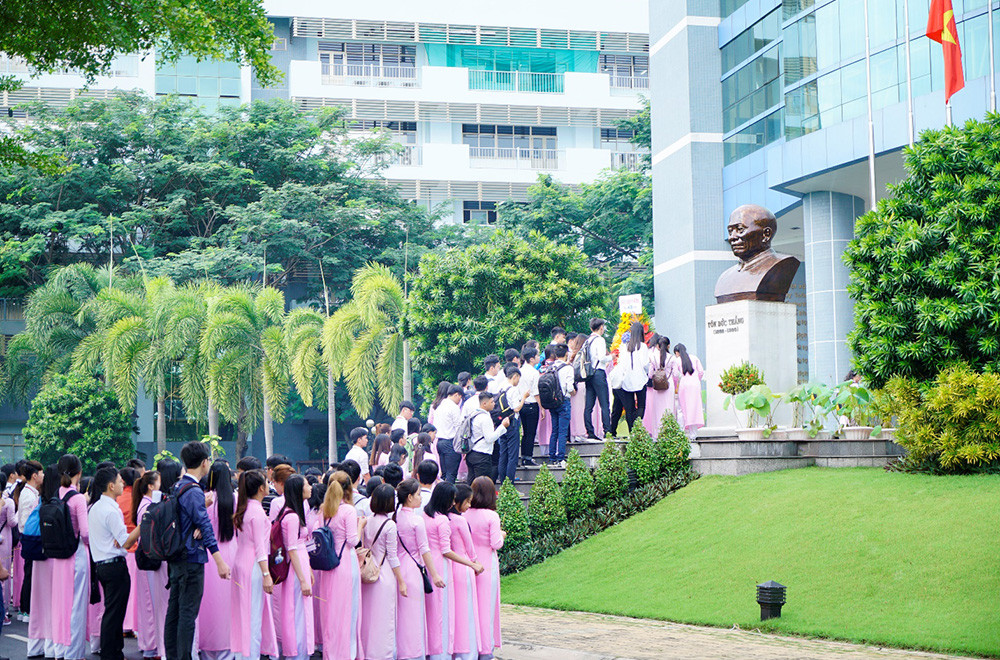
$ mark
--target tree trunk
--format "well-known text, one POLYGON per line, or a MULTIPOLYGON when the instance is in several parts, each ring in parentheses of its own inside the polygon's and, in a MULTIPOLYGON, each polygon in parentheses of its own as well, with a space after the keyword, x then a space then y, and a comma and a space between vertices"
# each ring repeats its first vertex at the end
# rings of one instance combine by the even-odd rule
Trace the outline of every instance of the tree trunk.
POLYGON ((403 343, 403 400, 413 402, 413 392, 412 373, 410 361, 410 352, 408 340, 404 338, 403 343))
POLYGON ((263 427, 265 439, 265 445, 266 457, 272 456, 274 450, 273 445, 274 433, 273 420, 271 414, 270 408, 266 395, 263 399, 263 427))
POLYGON ((208 434, 221 437, 220 426, 219 411, 209 398, 207 416, 208 420, 208 434))
POLYGON ((157 436, 157 446, 158 452, 162 452, 166 450, 167 435, 166 426, 165 396, 159 396, 156 403, 157 409, 156 434, 157 436))
POLYGON ((236 447, 237 461, 245 456, 247 444, 246 419, 247 411, 245 401, 241 399, 238 419, 237 422, 237 436, 236 447))
POLYGON ((333 464, 339 462, 337 446, 336 421, 335 390, 335 383, 332 371, 328 369, 328 464, 333 464))

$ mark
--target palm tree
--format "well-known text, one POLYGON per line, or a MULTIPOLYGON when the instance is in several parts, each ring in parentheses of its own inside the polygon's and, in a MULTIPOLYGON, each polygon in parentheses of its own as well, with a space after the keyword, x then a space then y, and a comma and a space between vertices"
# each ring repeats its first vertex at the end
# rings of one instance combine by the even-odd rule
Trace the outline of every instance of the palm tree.
POLYGON ((73 353, 79 343, 96 329, 97 321, 95 310, 87 304, 110 283, 114 273, 105 268, 99 269, 85 263, 76 263, 54 270, 46 283, 37 289, 28 297, 25 310, 26 329, 8 341, 3 369, 3 395, 15 401, 27 402, 33 391, 45 383, 53 374, 69 372, 73 353))
POLYGON ((157 414, 156 437, 158 451, 166 450, 166 402, 170 390, 168 383, 172 371, 181 354, 170 340, 169 318, 176 296, 176 287, 167 277, 145 279, 143 290, 130 291, 112 287, 104 288, 88 305, 94 309, 98 320, 96 330, 80 342, 73 354, 73 368, 84 373, 103 373, 106 383, 116 393, 122 412, 134 412, 140 383, 147 397, 155 401, 157 414))
POLYGON ((220 436, 220 423, 218 409, 208 395, 207 380, 207 364, 200 349, 201 336, 207 321, 208 309, 212 300, 223 292, 223 288, 215 282, 204 280, 178 287, 172 299, 167 320, 167 340, 170 346, 169 350, 181 360, 181 382, 180 393, 189 421, 204 420, 207 412, 208 434, 214 436, 220 436))
POLYGON ((297 392, 306 406, 313 406, 314 395, 318 397, 326 396, 328 419, 328 460, 331 464, 338 461, 336 424, 335 384, 338 376, 330 366, 324 364, 322 344, 323 329, 328 316, 309 308, 298 308, 289 313, 285 322, 286 343, 291 367, 291 376, 297 392))
POLYGON ((323 356, 331 370, 343 376, 353 405, 362 418, 370 413, 376 394, 384 410, 395 410, 404 398, 412 399, 412 380, 410 371, 409 346, 402 329, 406 302, 402 285, 388 267, 378 264, 367 264, 354 273, 351 289, 353 298, 327 319, 323 333, 323 356))
POLYGON ((259 420, 263 420, 267 455, 273 454, 274 423, 283 421, 289 386, 287 358, 282 327, 285 302, 282 292, 269 287, 249 286, 233 286, 209 301, 207 318, 200 344, 202 358, 207 366, 207 393, 225 419, 237 425, 237 455, 242 456, 245 450, 247 435, 252 432, 259 420))

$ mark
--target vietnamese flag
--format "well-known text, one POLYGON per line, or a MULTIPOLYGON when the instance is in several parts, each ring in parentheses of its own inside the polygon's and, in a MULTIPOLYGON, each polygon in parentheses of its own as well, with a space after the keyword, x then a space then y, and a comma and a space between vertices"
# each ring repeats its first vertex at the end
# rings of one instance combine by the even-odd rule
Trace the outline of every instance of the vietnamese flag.
POLYGON ((962 68, 962 58, 960 45, 958 40, 957 29, 951 0, 932 0, 931 3, 926 34, 928 38, 942 44, 945 69, 945 92, 947 104, 953 94, 964 87, 964 78, 962 68))

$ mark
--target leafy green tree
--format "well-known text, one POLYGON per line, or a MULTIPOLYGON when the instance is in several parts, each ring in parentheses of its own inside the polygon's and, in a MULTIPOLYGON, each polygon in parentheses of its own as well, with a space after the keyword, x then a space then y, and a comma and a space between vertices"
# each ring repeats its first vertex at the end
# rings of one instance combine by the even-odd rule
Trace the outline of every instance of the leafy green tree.
POLYGON ((283 293, 273 288, 252 286, 235 286, 226 290, 209 302, 207 320, 201 338, 200 348, 207 365, 207 382, 209 396, 225 419, 237 426, 237 455, 243 457, 247 435, 253 431, 259 421, 263 421, 267 456, 273 453, 274 423, 283 421, 288 392, 288 364, 283 331, 285 301, 283 293))
POLYGON ((566 524, 567 520, 566 512, 560 487, 546 465, 543 464, 540 469, 530 492, 528 508, 528 515, 531 532, 537 535, 558 529, 566 524))
POLYGON ((324 327, 322 345, 325 360, 332 371, 342 375, 355 408, 362 417, 368 416, 377 395, 384 410, 395 412, 403 399, 412 400, 412 382, 409 353, 409 343, 404 333, 404 322, 407 304, 402 285, 387 266, 371 263, 355 271, 351 289, 353 298, 329 317, 324 327))
POLYGON ((600 456, 594 473, 596 497, 602 504, 625 493, 628 487, 627 465, 625 457, 615 441, 607 440, 600 456))
POLYGON ((907 177, 889 188, 889 195, 856 222, 855 239, 848 245, 844 259, 850 269, 849 293, 855 301, 855 327, 848 337, 856 367, 870 385, 880 387, 895 375, 929 381, 951 362, 964 361, 975 369, 1000 369, 1000 236, 995 229, 1000 219, 1000 198, 997 173, 1000 163, 1000 116, 991 113, 983 121, 969 120, 964 126, 925 131, 914 146, 903 151, 907 177))
POLYGON ((504 543, 504 548, 509 550, 522 545, 530 540, 530 527, 527 512, 513 483, 507 478, 499 490, 496 509, 501 521, 501 527, 507 534, 504 543))
POLYGON ((595 489, 594 480, 590 470, 584 462, 578 450, 574 448, 570 451, 567 461, 566 471, 560 485, 568 519, 572 520, 579 517, 588 511, 595 503, 595 489))
POLYGON ((625 456, 627 467, 635 471, 638 481, 642 485, 652 482, 659 476, 660 470, 652 440, 641 419, 636 419, 632 428, 629 441, 626 447, 625 456))
POLYGON ((418 275, 412 279, 407 315, 407 327, 412 343, 414 365, 421 370, 425 397, 432 396, 437 382, 453 379, 462 370, 475 371, 485 355, 513 346, 520 347, 526 340, 547 335, 553 325, 582 325, 608 303, 608 288, 602 280, 602 272, 590 267, 577 247, 555 243, 534 232, 526 242, 511 232, 497 232, 486 244, 426 254, 421 260, 418 275))
POLYGON ((116 395, 93 377, 75 374, 71 375, 55 374, 42 388, 31 404, 28 421, 23 430, 26 456, 47 465, 57 462, 63 454, 72 453, 81 459, 85 473, 91 473, 100 461, 112 461, 121 466, 134 456, 135 449, 131 437, 133 430, 130 417, 120 409, 116 395))

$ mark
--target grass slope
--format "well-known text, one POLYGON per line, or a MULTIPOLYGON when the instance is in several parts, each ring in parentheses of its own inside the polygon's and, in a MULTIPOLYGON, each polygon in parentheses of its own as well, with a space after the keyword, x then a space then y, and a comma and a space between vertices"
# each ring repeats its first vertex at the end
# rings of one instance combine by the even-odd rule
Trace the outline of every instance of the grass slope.
POLYGON ((704 477, 639 515, 525 571, 503 579, 504 602, 561 609, 570 609, 729 627, 736 623, 742 627, 898 646, 1000 656, 1000 476, 935 477, 889 473, 876 469, 823 469, 812 468, 738 477, 704 477), (754 586, 771 578, 789 587, 782 619, 761 624, 754 586))

